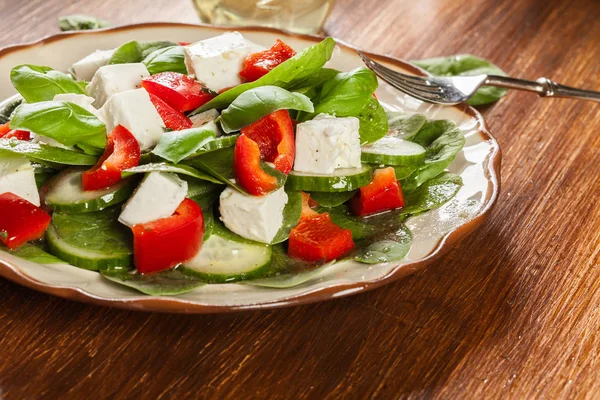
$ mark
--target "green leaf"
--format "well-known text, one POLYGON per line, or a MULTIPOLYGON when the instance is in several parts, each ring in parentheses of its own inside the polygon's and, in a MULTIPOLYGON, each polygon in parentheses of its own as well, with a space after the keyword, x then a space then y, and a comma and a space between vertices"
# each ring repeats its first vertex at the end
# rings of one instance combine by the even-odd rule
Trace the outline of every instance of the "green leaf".
POLYGON ((79 14, 72 14, 74 15, 63 16, 59 17, 58 21, 59 27, 61 31, 70 31, 89 30, 98 29, 110 26, 110 22, 91 16, 79 14))
POLYGON ((406 206, 402 209, 402 215, 407 215, 416 214, 440 207, 454 197, 458 192, 463 183, 461 176, 446 172, 426 182, 414 191, 405 195, 405 202, 406 206))
POLYGON ((84 145, 100 148, 104 148, 106 144, 106 126, 95 115, 74 103, 54 101, 44 101, 31 104, 21 104, 16 110, 10 124, 12 129, 28 130, 37 134, 52 138, 67 146, 84 145))
POLYGON ((318 72, 302 80, 297 81, 292 85, 286 88, 287 90, 304 94, 308 97, 312 99, 316 96, 317 92, 317 88, 321 88, 324 83, 332 79, 341 72, 335 69, 325 68, 321 68, 318 72))
MULTIPOLYGON (((438 76, 471 76, 484 74, 505 76, 506 74, 499 67, 487 60, 467 54, 456 55, 445 57, 440 57, 413 61, 413 63, 424 69, 433 75, 438 76)), ((508 90, 501 88, 488 86, 484 86, 477 91, 474 96, 467 101, 468 104, 476 106, 491 103, 498 100, 506 94, 508 90)))
POLYGON ((325 207, 330 208, 339 206, 343 204, 347 201, 354 196, 357 191, 355 189, 354 191, 344 192, 311 192, 310 194, 311 198, 317 202, 321 207, 325 207))
POLYGON ((355 217, 346 205, 341 205, 341 206, 330 208, 325 208, 321 207, 316 210, 320 213, 328 212, 333 222, 344 229, 349 229, 352 233, 353 240, 357 241, 373 235, 378 232, 378 227, 374 224, 367 223, 374 217, 365 218, 363 217, 355 217))
POLYGON ((230 147, 226 148, 206 153, 192 159, 185 160, 184 163, 205 172, 215 178, 220 182, 233 187, 244 194, 245 192, 242 187, 231 181, 236 177, 233 168, 233 156, 234 148, 230 147))
MULTIPOLYGON (((370 70, 366 68, 358 68, 348 72, 340 72, 331 79, 325 82, 322 87, 315 103, 314 115, 324 113, 340 117, 353 116, 358 116, 371 99, 373 94, 378 86, 378 81, 376 75, 370 70)), ((304 119, 311 119, 310 116, 304 119)))
POLYGON ((86 94, 79 84, 70 76, 60 71, 56 71, 49 67, 23 64, 15 67, 11 70, 10 78, 12 83, 15 88, 28 103, 32 103, 44 101, 52 101, 55 95, 67 93, 82 94, 86 94))
POLYGON ((424 115, 418 114, 412 114, 394 111, 386 111, 386 115, 388 120, 388 130, 393 134, 405 140, 409 140, 424 126, 428 119, 424 115))
POLYGON ((410 231, 405 225, 401 223, 399 228, 395 231, 389 232, 379 236, 367 243, 361 243, 361 247, 358 251, 354 258, 357 261, 369 264, 376 264, 386 262, 390 262, 402 260, 407 255, 410 250, 412 242, 412 235, 410 231))
POLYGON ((275 244, 280 243, 288 239, 291 229, 297 225, 300 219, 302 211, 302 196, 301 192, 295 191, 287 191, 288 201, 283 211, 283 222, 282 226, 270 244, 275 244))
POLYGON ((445 170, 455 158, 457 154, 463 147, 465 143, 465 139, 463 133, 457 128, 453 122, 441 120, 429 122, 413 137, 412 141, 424 146, 426 150, 426 157, 423 165, 422 165, 408 177, 402 180, 402 188, 405 193, 409 193, 424 183, 437 176, 445 170))
POLYGON ((220 194, 221 191, 224 190, 224 185, 220 183, 216 183, 208 181, 203 180, 199 180, 190 176, 186 175, 182 175, 180 178, 184 180, 188 183, 188 190, 187 197, 194 199, 203 197, 207 196, 211 196, 215 193, 220 194))
POLYGON ((331 57, 335 44, 334 38, 328 37, 318 44, 309 47, 274 68, 261 78, 253 82, 244 83, 226 91, 216 97, 192 113, 194 114, 214 108, 219 109, 223 109, 233 102, 238 96, 246 91, 256 87, 269 85, 287 88, 295 85, 318 72, 331 57))
POLYGON ((302 94, 290 92, 282 88, 275 86, 260 86, 246 91, 237 97, 226 109, 222 111, 220 119, 222 129, 226 133, 237 131, 246 126, 278 110, 287 109, 298 110, 308 112, 313 112, 313 105, 309 98, 302 94))
MULTIPOLYGON (((48 181, 59 173, 59 170, 40 164, 35 163, 31 165, 34 169, 34 173, 36 184, 38 190, 48 181)), ((0 151, 0 156, 2 155, 2 151, 0 151)))
POLYGON ((205 285, 206 284, 193 275, 185 268, 180 266, 173 269, 147 274, 142 274, 133 269, 121 267, 104 268, 100 270, 101 275, 107 279, 116 283, 135 289, 140 292, 148 295, 157 296, 171 296, 183 294, 205 285))
POLYGON ((209 128, 202 127, 192 128, 176 131, 171 131, 167 132, 162 135, 152 153, 161 157, 166 160, 174 163, 178 163, 185 158, 195 153, 205 145, 209 141, 215 139, 215 132, 209 128))
POLYGON ((142 61, 148 70, 152 75, 162 72, 170 71, 185 74, 187 74, 187 69, 185 63, 185 55, 183 46, 176 45, 155 50, 146 57, 142 61))
POLYGON ((79 165, 85 166, 94 165, 97 161, 97 157, 85 154, 74 150, 70 150, 47 145, 12 139, 0 139, 0 155, 5 154, 18 154, 26 156, 30 161, 44 163, 49 163, 74 166, 79 165))
POLYGON ((386 135, 388 131, 388 123, 385 111, 377 99, 371 97, 370 99, 357 116, 360 124, 359 130, 361 145, 377 141, 386 135))
MULTIPOLYGON (((49 264, 64 263, 66 262, 50 254, 43 250, 39 247, 33 244, 29 243, 25 243, 16 249, 12 250, 8 249, 5 245, 0 244, 0 250, 4 251, 10 254, 18 257, 28 261, 43 264, 49 264)), ((2 232, 7 233, 4 231, 0 232, 0 237, 2 236, 2 232)))
POLYGON ((141 42, 136 40, 125 43, 116 49, 108 63, 109 64, 136 63, 142 62, 147 57, 156 50, 177 45, 177 43, 168 41, 159 41, 151 42, 145 41, 141 42))
POLYGON ((221 183, 220 181, 187 165, 178 164, 178 165, 163 162, 161 163, 152 163, 140 165, 123 171, 121 176, 124 178, 139 173, 146 173, 158 171, 159 172, 167 172, 176 173, 182 175, 186 175, 198 179, 216 183, 221 183))

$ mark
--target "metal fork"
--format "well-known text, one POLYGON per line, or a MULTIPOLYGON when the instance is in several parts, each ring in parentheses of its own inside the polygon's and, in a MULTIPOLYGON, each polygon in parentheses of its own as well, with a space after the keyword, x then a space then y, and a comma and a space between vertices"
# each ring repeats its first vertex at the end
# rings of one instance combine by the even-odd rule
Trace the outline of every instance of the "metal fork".
POLYGON ((575 88, 563 85, 543 77, 533 81, 515 78, 493 75, 457 76, 451 77, 415 76, 397 72, 375 61, 362 52, 356 51, 367 66, 386 82, 397 89, 420 100, 431 103, 447 105, 453 105, 461 103, 469 99, 482 86, 486 85, 512 89, 524 90, 537 93, 541 97, 568 97, 600 102, 600 92, 575 88))

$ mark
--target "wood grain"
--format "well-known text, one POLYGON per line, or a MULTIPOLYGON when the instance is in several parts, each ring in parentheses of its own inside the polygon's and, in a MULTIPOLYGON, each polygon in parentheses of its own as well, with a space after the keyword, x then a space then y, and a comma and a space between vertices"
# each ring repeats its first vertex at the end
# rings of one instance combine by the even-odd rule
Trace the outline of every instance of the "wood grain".
MULTIPOLYGON (((483 111, 491 129, 503 147, 503 191, 488 223, 441 260, 422 272, 375 291, 324 303, 276 311, 207 316, 157 315, 98 308, 47 296, 0 279, 0 399, 100 398, 416 398, 599 398, 600 386, 596 371, 600 363, 600 104, 569 100, 539 99, 531 94, 515 92, 483 111)), ((481 0, 383 1, 339 0, 325 27, 328 33, 364 48, 408 59, 466 52, 489 58, 513 75, 534 78, 546 76, 571 85, 600 89, 600 2, 596 0, 481 0)), ((0 46, 31 40, 56 32, 56 16, 75 12, 94 14, 117 24, 158 20, 195 22, 191 3, 184 0, 9 1, 0 0, 3 23, 0 27, 0 46)))

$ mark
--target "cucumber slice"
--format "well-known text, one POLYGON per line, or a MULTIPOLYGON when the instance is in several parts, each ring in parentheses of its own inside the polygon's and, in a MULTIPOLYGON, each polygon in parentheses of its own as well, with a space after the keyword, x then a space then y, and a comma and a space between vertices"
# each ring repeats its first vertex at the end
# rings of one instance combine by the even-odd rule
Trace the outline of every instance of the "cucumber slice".
POLYGON ((214 139, 208 142, 200 149, 195 153, 185 158, 189 159, 194 157, 200 155, 217 150, 234 146, 240 134, 235 134, 233 135, 221 136, 214 139))
POLYGON ((212 235, 206 241, 197 255, 191 260, 183 264, 188 271, 192 271, 205 282, 216 283, 232 282, 258 278, 267 275, 270 270, 272 251, 271 247, 267 245, 244 243, 232 240, 213 231, 212 235))
POLYGON ((362 147, 361 159, 363 162, 390 165, 415 166, 421 165, 425 161, 426 151, 421 145, 393 136, 387 136, 377 141, 369 144, 362 147))
POLYGON ((52 222, 46 233, 47 244, 51 253, 75 266, 85 269, 94 270, 110 267, 124 267, 132 264, 132 232, 117 221, 120 210, 119 206, 97 212, 70 214, 55 212, 52 218, 52 222))
POLYGON ((361 168, 353 168, 339 169, 330 175, 312 174, 296 171, 291 171, 288 176, 286 183, 286 188, 292 190, 327 192, 345 192, 357 189, 370 183, 372 179, 372 167, 363 164, 361 168))
POLYGON ((70 168, 57 176, 51 184, 45 199, 46 204, 51 207, 54 211, 65 212, 91 212, 98 211, 127 200, 133 192, 136 186, 137 180, 131 179, 125 179, 107 189, 92 191, 84 191, 81 184, 81 176, 85 169, 77 168, 70 168))

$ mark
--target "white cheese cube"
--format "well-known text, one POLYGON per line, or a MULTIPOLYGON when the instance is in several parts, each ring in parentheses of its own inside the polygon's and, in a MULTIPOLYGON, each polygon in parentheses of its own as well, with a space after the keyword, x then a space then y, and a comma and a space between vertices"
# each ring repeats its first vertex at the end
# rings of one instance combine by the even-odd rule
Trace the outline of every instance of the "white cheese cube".
POLYGON ((162 135, 163 135, 165 126, 159 114, 151 101, 148 93, 143 89, 135 89, 114 94, 98 112, 98 117, 106 124, 107 132, 111 132, 117 125, 122 125, 126 128, 135 136, 139 143, 142 151, 155 146, 162 135))
POLYGON ((94 106, 101 107, 114 94, 135 89, 141 87, 142 79, 150 75, 144 64, 140 63, 131 63, 127 64, 116 64, 103 66, 98 69, 87 88, 88 94, 95 99, 94 106))
POLYGON ((211 109, 195 115, 189 117, 193 124, 192 127, 195 128, 203 126, 210 129, 214 131, 217 138, 223 134, 221 128, 213 121, 221 114, 215 109, 211 109))
POLYGON ((220 206, 221 220, 228 229, 241 236, 248 239, 264 243, 270 243, 274 238, 282 226, 283 222, 283 210, 288 201, 288 197, 283 188, 282 188, 263 196, 255 196, 244 194, 228 186, 220 195, 220 206))
POLYGON ((185 55, 185 62, 189 74, 194 74, 196 79, 202 82, 210 89, 218 92, 223 89, 239 85, 242 81, 238 74, 241 71, 245 58, 250 54, 261 50, 261 47, 244 39, 244 37, 238 32, 228 32, 221 35, 194 43, 184 47, 185 55))
POLYGON ((17 155, 3 155, 0 159, 0 194, 10 192, 40 207, 40 199, 35 180, 34 170, 27 158, 17 155))
POLYGON ((149 172, 142 181, 132 196, 125 205, 119 217, 120 222, 130 227, 139 224, 145 223, 172 216, 175 211, 185 198, 187 194, 188 187, 187 182, 181 179, 175 174, 160 172, 149 172))
POLYGON ((81 94, 65 93, 67 94, 58 94, 54 96, 53 101, 71 102, 83 108, 92 113, 96 113, 97 109, 91 105, 95 100, 94 98, 81 94))
POLYGON ((107 65, 114 52, 114 49, 110 50, 97 50, 72 65, 72 70, 77 80, 90 81, 98 69, 103 66, 107 65))
POLYGON ((312 120, 298 124, 296 132, 296 154, 294 170, 303 172, 321 174, 330 174, 340 168, 356 168, 361 167, 361 152, 359 130, 359 120, 354 117, 337 118, 326 114, 320 114, 312 120))

